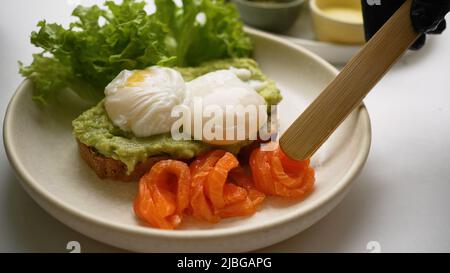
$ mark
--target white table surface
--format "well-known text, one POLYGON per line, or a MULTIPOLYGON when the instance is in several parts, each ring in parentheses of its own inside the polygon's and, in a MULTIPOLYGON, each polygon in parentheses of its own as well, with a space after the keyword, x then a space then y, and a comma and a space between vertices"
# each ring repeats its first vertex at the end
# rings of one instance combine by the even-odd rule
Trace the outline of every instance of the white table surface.
MULTIPOLYGON (((371 151, 366 165, 346 199, 325 218, 304 232, 286 241, 262 250, 266 252, 368 252, 367 245, 370 241, 378 242, 383 252, 405 251, 410 252, 450 252, 450 30, 441 36, 430 39, 425 48, 418 52, 406 55, 375 88, 365 101, 372 119, 373 139, 371 151)), ((24 192, 10 167, 2 145, 0 153, 0 252, 67 252, 66 243, 74 240, 80 242, 83 252, 115 252, 119 250, 98 242, 76 232, 54 219, 42 209, 24 192)), ((17 60, 30 63, 32 53, 37 51, 29 43, 29 35, 39 20, 45 18, 50 22, 67 23, 70 19, 69 14, 75 3, 90 4, 101 1, 75 0, 15 0, 3 2, 0 11, 0 112, 3 117, 10 98, 22 79, 18 72, 17 60)))

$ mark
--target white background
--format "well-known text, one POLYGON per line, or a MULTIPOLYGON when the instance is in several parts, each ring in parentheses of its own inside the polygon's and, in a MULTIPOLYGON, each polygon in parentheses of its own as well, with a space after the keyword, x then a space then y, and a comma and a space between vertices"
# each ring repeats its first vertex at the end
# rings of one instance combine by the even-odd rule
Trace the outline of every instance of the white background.
MULTIPOLYGON (((406 55, 374 89, 365 101, 372 119, 373 137, 372 148, 366 165, 346 199, 325 218, 312 227, 293 238, 261 251, 306 252, 368 252, 366 246, 369 241, 378 241, 383 252, 405 251, 410 252, 450 252, 450 30, 441 36, 431 38, 423 50, 406 55)), ((44 211, 23 191, 10 167, 2 145, 0 153, 0 252, 66 252, 67 241, 80 241, 83 252, 120 251, 81 235, 60 223, 44 211)), ((31 62, 31 53, 37 51, 29 44, 29 35, 39 20, 44 18, 51 22, 67 23, 74 3, 90 4, 101 1, 52 0, 38 1, 15 0, 3 2, 0 9, 0 113, 3 117, 10 98, 22 79, 18 72, 17 61, 31 62)))

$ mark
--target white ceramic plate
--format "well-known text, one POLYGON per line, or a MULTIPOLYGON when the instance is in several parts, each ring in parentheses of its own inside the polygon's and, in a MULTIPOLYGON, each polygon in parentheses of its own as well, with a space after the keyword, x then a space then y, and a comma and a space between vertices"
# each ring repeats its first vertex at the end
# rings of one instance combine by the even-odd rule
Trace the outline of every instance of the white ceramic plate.
MULTIPOLYGON (((95 239, 127 250, 147 252, 193 252, 212 251, 235 252, 248 251, 268 246, 293 236, 318 221, 339 203, 352 185, 352 181, 364 164, 369 151, 371 136, 370 119, 363 104, 354 111, 313 158, 317 179, 315 191, 303 202, 288 202, 271 197, 253 217, 228 219, 216 225, 201 224, 190 219, 183 225, 181 230, 167 231, 142 226, 135 217, 132 208, 132 201, 136 192, 136 183, 128 183, 100 180, 79 156, 76 143, 72 135, 71 122, 82 111, 83 106, 73 100, 70 107, 52 107, 40 110, 31 100, 32 85, 30 81, 24 81, 14 95, 8 107, 4 123, 4 141, 8 157, 27 192, 49 213, 72 228, 95 239)), ((282 128, 286 128, 306 106, 337 73, 333 67, 318 57, 299 47, 276 37, 257 31, 247 30, 255 45, 255 57, 266 74, 278 83, 284 97, 279 109, 282 128)))
POLYGON ((360 45, 349 45, 323 42, 316 40, 314 32, 308 3, 305 3, 297 20, 293 26, 285 33, 279 36, 287 39, 317 54, 329 62, 336 65, 343 65, 354 55, 358 52, 361 47, 360 45))

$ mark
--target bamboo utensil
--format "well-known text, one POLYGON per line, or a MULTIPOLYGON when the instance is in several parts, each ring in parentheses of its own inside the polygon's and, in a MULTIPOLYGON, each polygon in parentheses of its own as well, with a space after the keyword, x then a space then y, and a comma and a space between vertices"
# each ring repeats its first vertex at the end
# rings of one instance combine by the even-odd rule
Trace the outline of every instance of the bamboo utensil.
POLYGON ((284 133, 280 139, 280 145, 282 149, 289 157, 299 160, 310 158, 332 133, 361 102, 368 93, 398 59, 419 36, 412 26, 410 15, 412 0, 407 0, 399 9, 385 24, 347 64, 338 75, 284 133))

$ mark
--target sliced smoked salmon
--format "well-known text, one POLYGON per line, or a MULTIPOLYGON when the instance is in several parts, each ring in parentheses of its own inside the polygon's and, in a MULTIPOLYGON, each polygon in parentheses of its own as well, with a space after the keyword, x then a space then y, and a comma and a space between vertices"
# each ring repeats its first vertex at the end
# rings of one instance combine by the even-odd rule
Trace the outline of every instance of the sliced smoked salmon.
POLYGON ((163 160, 154 165, 150 171, 140 179, 138 193, 134 202, 134 211, 139 218, 152 226, 163 229, 173 229, 178 226, 181 222, 184 210, 189 206, 190 198, 191 179, 189 167, 186 163, 174 160, 163 160))
POLYGON ((192 215, 197 219, 214 223, 223 218, 239 216, 247 216, 256 212, 257 206, 264 200, 264 195, 256 190, 252 184, 251 179, 238 172, 240 171, 239 163, 236 157, 230 153, 218 150, 208 153, 196 159, 190 166, 192 181, 193 195, 191 199, 191 207, 192 215))
POLYGON ((259 148, 255 149, 251 154, 249 163, 251 168, 256 188, 262 192, 269 195, 298 198, 302 198, 309 194, 313 190, 315 181, 314 174, 314 170, 308 165, 310 164, 309 160, 298 161, 288 158, 279 147, 272 151, 264 151, 259 148))
POLYGON ((197 157, 189 166, 184 162, 173 160, 163 160, 154 165, 150 171, 141 178, 137 195, 134 202, 134 211, 139 218, 153 227, 164 229, 174 229, 180 225, 184 214, 188 214, 199 220, 212 223, 217 223, 223 218, 245 216, 254 214, 267 195, 301 198, 306 196, 314 189, 314 171, 310 166, 309 160, 298 161, 288 158, 279 148, 272 151, 266 151, 257 148, 251 153, 249 161, 250 171, 239 165, 239 161, 233 154, 220 150, 214 150, 197 157))

